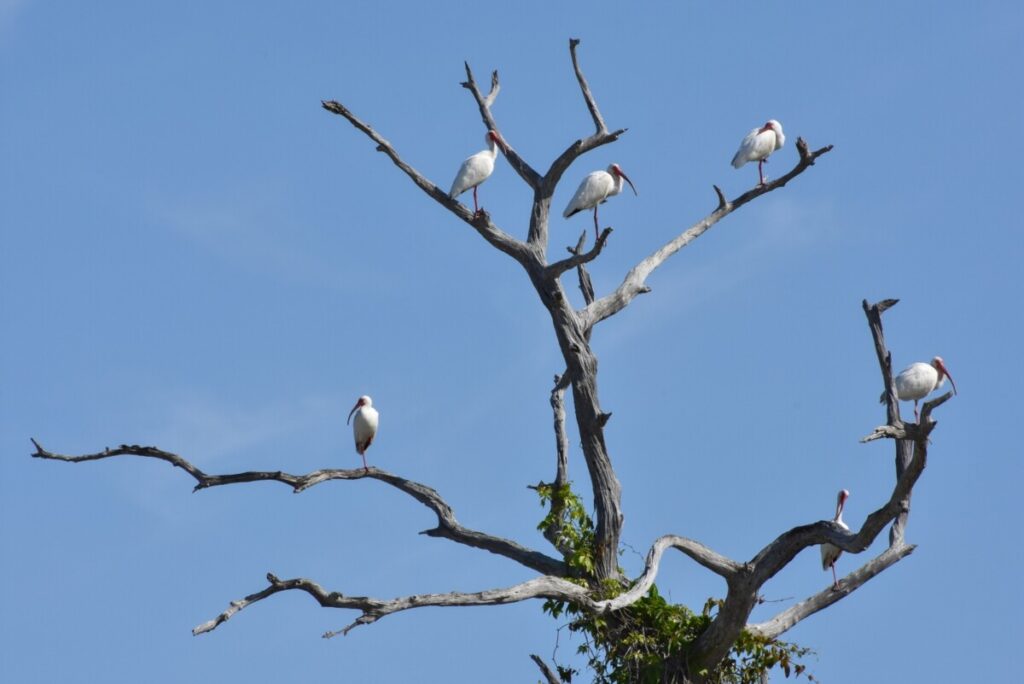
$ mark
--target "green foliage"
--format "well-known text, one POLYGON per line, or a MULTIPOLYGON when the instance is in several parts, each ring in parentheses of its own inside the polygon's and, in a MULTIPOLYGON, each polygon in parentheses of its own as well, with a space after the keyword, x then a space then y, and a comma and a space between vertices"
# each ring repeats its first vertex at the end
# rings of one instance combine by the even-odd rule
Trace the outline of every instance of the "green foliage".
MULTIPOLYGON (((546 600, 542 609, 555 618, 567 617, 569 630, 584 638, 577 652, 588 655, 588 663, 598 684, 659 684, 673 680, 667 672, 682 670, 693 643, 707 628, 722 603, 719 599, 709 599, 699 614, 684 606, 668 603, 653 585, 648 594, 629 606, 613 613, 595 615, 570 602, 546 600)), ((629 588, 626 584, 613 580, 598 582, 594 576, 594 525, 581 500, 568 486, 557 488, 542 484, 538 489, 542 505, 551 504, 550 511, 537 528, 546 533, 553 532, 555 546, 562 550, 567 562, 580 575, 573 581, 590 586, 594 600, 611 599, 629 588)), ((810 682, 816 681, 799 660, 811 653, 810 649, 792 643, 761 638, 744 631, 726 656, 712 672, 700 673, 716 684, 759 684, 764 673, 778 666, 787 677, 805 675, 810 682)), ((569 684, 576 671, 558 666, 560 680, 569 684)))

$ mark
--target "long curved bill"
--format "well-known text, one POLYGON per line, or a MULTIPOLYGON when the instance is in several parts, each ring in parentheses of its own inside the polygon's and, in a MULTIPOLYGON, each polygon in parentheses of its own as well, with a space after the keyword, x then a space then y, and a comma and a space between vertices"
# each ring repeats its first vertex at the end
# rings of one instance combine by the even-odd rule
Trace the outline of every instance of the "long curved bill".
POLYGON ((348 415, 346 422, 347 426, 349 424, 352 416, 357 409, 361 406, 361 402, 357 402, 355 406, 353 407, 348 415))
POLYGON ((948 370, 943 362, 939 362, 939 366, 944 374, 948 377, 953 389, 955 395, 958 394, 955 382, 948 370))
POLYGON ((635 195, 639 195, 633 183, 627 175, 620 169, 619 169, 618 173, 622 176, 625 181, 629 184, 635 195))

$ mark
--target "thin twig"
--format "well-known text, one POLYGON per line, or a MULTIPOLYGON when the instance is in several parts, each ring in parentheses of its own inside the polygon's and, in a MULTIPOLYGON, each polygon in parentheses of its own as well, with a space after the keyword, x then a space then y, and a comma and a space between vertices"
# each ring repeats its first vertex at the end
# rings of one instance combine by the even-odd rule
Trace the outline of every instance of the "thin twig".
POLYGON ((598 134, 607 133, 607 128, 592 94, 587 81, 580 68, 577 56, 576 49, 581 40, 573 38, 569 42, 571 57, 576 77, 588 109, 595 125, 595 132, 598 134))

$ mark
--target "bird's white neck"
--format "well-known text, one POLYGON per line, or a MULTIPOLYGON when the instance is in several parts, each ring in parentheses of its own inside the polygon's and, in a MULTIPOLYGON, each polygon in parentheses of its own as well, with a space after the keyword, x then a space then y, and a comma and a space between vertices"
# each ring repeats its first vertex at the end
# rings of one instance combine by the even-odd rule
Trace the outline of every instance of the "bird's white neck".
POLYGON ((496 158, 498 151, 498 146, 496 141, 492 138, 487 138, 488 146, 488 150, 487 150, 492 158, 496 158))

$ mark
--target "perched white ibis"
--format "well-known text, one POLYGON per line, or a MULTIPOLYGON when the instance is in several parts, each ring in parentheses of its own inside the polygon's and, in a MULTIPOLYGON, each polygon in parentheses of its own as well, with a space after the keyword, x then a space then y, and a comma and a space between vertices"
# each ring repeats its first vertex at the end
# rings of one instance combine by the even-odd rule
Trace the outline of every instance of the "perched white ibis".
POLYGON ((477 187, 493 173, 498 147, 501 146, 503 150, 508 151, 507 145, 497 131, 489 130, 485 136, 485 141, 488 147, 464 160, 452 184, 449 196, 454 199, 469 189, 473 189, 474 209, 475 213, 479 214, 480 210, 477 199, 477 187))
POLYGON ((347 423, 352 422, 355 447, 358 454, 363 458, 364 470, 368 471, 365 455, 365 451, 372 443, 378 428, 379 418, 378 411, 372 407, 372 399, 365 395, 359 398, 349 414, 347 423), (354 413, 355 419, 351 421, 354 413))
MULTIPOLYGON (((894 379, 894 383, 897 399, 905 401, 913 400, 915 419, 919 421, 918 402, 932 392, 942 386, 948 376, 955 395, 957 391, 955 383, 941 357, 935 356, 930 363, 918 362, 912 364, 898 374, 894 379)), ((879 401, 884 403, 885 397, 884 392, 879 401)))
POLYGON ((763 166, 770 154, 784 145, 785 139, 781 123, 776 120, 769 120, 763 127, 753 129, 742 141, 738 150, 732 160, 732 166, 737 169, 750 161, 757 161, 760 180, 759 185, 765 185, 765 178, 763 172, 763 166))
MULTIPOLYGON (((836 546, 830 543, 825 543, 820 546, 822 565, 823 571, 831 567, 834 579, 834 588, 839 589, 835 568, 835 563, 841 555, 842 550, 836 546)), ((845 503, 849 495, 849 491, 844 489, 839 491, 837 498, 836 514, 832 521, 847 532, 849 528, 842 519, 842 514, 845 503)))
POLYGON ((569 218, 576 213, 593 208, 594 214, 595 240, 598 233, 598 205, 604 202, 609 198, 620 193, 623 188, 623 181, 628 182, 635 195, 638 194, 632 182, 618 164, 613 163, 606 170, 596 171, 589 174, 583 179, 563 213, 564 218, 569 218))

